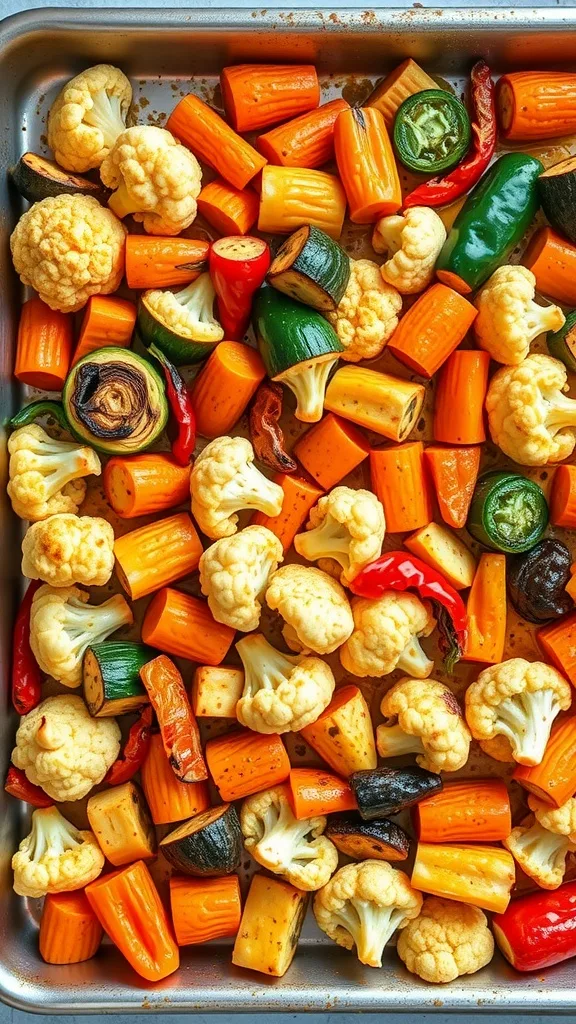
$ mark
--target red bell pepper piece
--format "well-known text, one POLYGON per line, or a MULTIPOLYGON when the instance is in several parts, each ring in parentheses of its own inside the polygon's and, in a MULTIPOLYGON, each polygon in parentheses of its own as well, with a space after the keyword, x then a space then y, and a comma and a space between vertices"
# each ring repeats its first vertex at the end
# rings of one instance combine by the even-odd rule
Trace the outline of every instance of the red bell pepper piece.
POLYGON ((29 583, 17 614, 13 634, 11 690, 13 706, 19 715, 24 715, 31 711, 40 703, 42 675, 31 648, 30 643, 30 620, 32 601, 35 594, 42 585, 42 581, 33 581, 29 583))
POLYGON ((253 295, 263 283, 271 261, 269 245, 261 239, 248 236, 228 236, 213 243, 210 250, 209 259, 210 274, 218 300, 218 316, 225 333, 225 338, 229 340, 242 340, 249 326, 253 295))
POLYGON ((489 165, 495 149, 497 137, 497 124, 494 94, 494 86, 488 65, 481 60, 474 65, 471 72, 471 96, 473 109, 472 142, 469 152, 457 167, 443 178, 433 178, 419 186, 404 198, 404 208, 416 206, 437 207, 453 203, 475 185, 489 165))
POLYGON ((149 706, 144 708, 136 722, 130 728, 122 756, 115 761, 106 774, 104 781, 112 785, 122 784, 130 780, 141 767, 147 756, 150 745, 153 716, 153 709, 149 706))
POLYGON ((165 380, 166 392, 172 414, 177 424, 177 435, 171 446, 172 455, 178 464, 182 466, 188 466, 193 456, 196 439, 196 419, 191 396, 178 370, 160 349, 153 342, 149 347, 149 351, 161 365, 165 380))
POLYGON ((515 899, 503 914, 495 915, 492 922, 496 940, 502 953, 518 971, 528 971, 539 970, 559 963, 576 955, 576 880, 566 883, 556 890, 528 894, 515 899))
POLYGON ((459 594, 442 575, 419 559, 400 551, 393 551, 366 565, 349 585, 352 592, 364 598, 377 599, 387 590, 400 590, 414 589, 422 599, 428 599, 434 602, 446 667, 450 671, 463 652, 467 636, 467 618, 465 606, 459 594))
POLYGON ((39 787, 30 782, 23 771, 11 765, 8 771, 4 787, 5 791, 16 798, 32 805, 37 808, 46 808, 53 805, 54 801, 39 787))

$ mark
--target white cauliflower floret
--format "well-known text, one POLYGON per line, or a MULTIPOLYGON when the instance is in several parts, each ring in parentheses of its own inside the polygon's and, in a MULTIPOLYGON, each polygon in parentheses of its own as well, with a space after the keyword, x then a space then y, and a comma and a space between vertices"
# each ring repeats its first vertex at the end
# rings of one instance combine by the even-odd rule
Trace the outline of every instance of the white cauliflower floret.
POLYGON ((40 898, 47 894, 81 889, 99 876, 105 863, 105 858, 92 831, 76 829, 69 821, 62 816, 55 806, 33 811, 31 832, 20 844, 19 848, 12 858, 12 866, 14 873, 14 890, 18 895, 34 898, 40 898))
POLYGON ((252 525, 229 537, 222 538, 210 546, 200 558, 199 567, 202 592, 208 599, 208 604, 214 619, 242 632, 250 632, 258 627, 261 613, 261 598, 268 584, 269 578, 283 560, 283 548, 279 539, 267 527, 252 525))
POLYGON ((254 465, 254 452, 251 444, 246 438, 222 436, 209 443, 197 457, 192 470, 190 482, 193 515, 203 533, 214 539, 230 536, 236 532, 238 519, 237 512, 244 509, 254 509, 273 517, 281 513, 284 496, 282 488, 264 476, 254 465))
POLYGON ((120 134, 124 131, 126 119, 132 99, 132 89, 129 81, 121 70, 111 65, 100 64, 87 69, 66 83, 56 99, 49 113, 47 133, 49 147, 53 150, 57 163, 67 171, 83 172, 100 166, 120 134))
POLYGON ((565 322, 565 317, 561 309, 556 305, 541 306, 534 302, 536 279, 533 273, 524 266, 510 266, 498 267, 476 297, 475 304, 479 312, 473 326, 478 346, 490 354, 491 358, 506 365, 518 365, 528 356, 531 342, 539 335, 545 332, 559 330, 565 322))
POLYGON ((474 740, 479 740, 483 750, 497 760, 512 761, 527 765, 538 765, 542 760, 554 720, 561 710, 567 710, 571 703, 571 687, 555 668, 542 662, 529 662, 522 658, 515 658, 485 668, 466 691, 466 718, 474 740))
POLYGON ((318 561, 320 568, 332 574, 334 563, 340 582, 344 585, 355 577, 365 565, 374 560, 380 555, 385 533, 385 518, 382 504, 372 492, 362 489, 357 490, 344 486, 338 486, 319 500, 310 513, 305 533, 299 534, 294 538, 294 546, 298 554, 310 561, 318 561))
POLYGON ((12 764, 24 771, 30 782, 41 787, 53 800, 60 802, 81 800, 96 785, 100 783, 118 756, 120 748, 120 730, 114 718, 92 718, 81 696, 65 694, 47 698, 21 719, 12 753, 12 764))
POLYGON ((494 951, 494 940, 489 928, 486 916, 480 908, 449 900, 430 896, 425 898, 420 914, 401 931, 397 945, 397 953, 409 971, 430 983, 448 983, 461 976, 475 973, 492 961, 494 951))
POLYGON ((32 600, 30 624, 30 645, 41 670, 68 687, 74 688, 80 686, 82 674, 82 659, 88 646, 101 642, 122 626, 132 624, 133 617, 130 607, 122 596, 116 595, 98 606, 88 605, 89 593, 76 587, 54 588, 46 585, 39 588, 32 600))
POLYGON ((240 723, 256 732, 267 734, 299 731, 316 721, 330 702, 335 686, 334 676, 329 666, 319 658, 301 655, 297 656, 288 656, 278 651, 268 643, 262 634, 253 634, 239 641, 235 646, 243 664, 245 677, 243 694, 236 706, 236 714, 240 723))
POLYGON ((77 583, 100 586, 108 582, 112 574, 114 566, 114 532, 112 527, 104 518, 60 513, 35 523, 28 528, 22 543, 22 574, 31 579, 41 579, 55 587, 66 587, 77 583))
POLYGON ((471 738, 456 697, 446 685, 434 680, 404 679, 393 686, 384 697, 381 703, 381 712, 388 722, 377 727, 376 736, 378 753, 385 759, 410 753, 418 753, 417 764, 428 770, 436 773, 460 770, 468 761, 471 738))
POLYGON ((8 493, 15 513, 21 518, 34 522, 59 513, 76 513, 85 496, 86 486, 82 478, 91 474, 99 475, 101 471, 100 461, 96 453, 89 447, 52 439, 39 425, 31 424, 15 431, 8 440, 8 450, 10 454, 8 493))
POLYGON ((567 398, 562 392, 568 390, 566 369, 560 361, 542 354, 531 354, 519 366, 500 368, 491 380, 486 399, 486 407, 492 440, 508 456, 521 465, 541 466, 566 459, 572 454, 576 441, 574 433, 576 426, 576 401, 567 398))
POLYGON ((378 265, 370 260, 350 260, 351 271, 347 288, 335 312, 326 313, 327 318, 334 328, 345 350, 340 357, 344 360, 353 362, 378 357, 398 324, 398 316, 402 307, 402 299, 397 290, 383 280, 378 265))
POLYGON ((113 293, 118 289, 124 274, 126 229, 110 210, 104 208, 94 197, 64 194, 37 202, 20 218, 10 238, 10 244, 14 266, 23 284, 32 287, 50 308, 66 312, 74 312, 82 308, 92 295, 113 293))
POLYGON ((502 841, 524 872, 542 888, 552 890, 557 888, 562 884, 566 868, 566 859, 569 854, 576 852, 576 843, 569 837, 546 828, 531 815, 519 826, 513 829, 510 835, 502 841))
POLYGON ((340 660, 345 670, 358 677, 369 676, 379 678, 399 669, 415 678, 426 678, 434 668, 434 662, 427 657, 419 642, 419 638, 429 636, 436 625, 430 603, 421 601, 415 594, 408 592, 386 591, 378 599, 352 598, 351 605, 354 622, 354 631, 339 651, 340 660))
POLYGON ((196 199, 201 190, 201 169, 196 157, 167 130, 159 127, 139 125, 123 130, 101 165, 100 173, 103 184, 115 190, 108 200, 110 208, 121 219, 130 214, 143 225, 146 232, 156 235, 178 235, 194 221, 197 211, 196 199))
POLYGON ((381 860, 366 860, 361 862, 346 865, 338 870, 329 882, 316 894, 314 901, 314 913, 318 926, 339 945, 350 950, 355 946, 359 962, 374 967, 381 967, 384 948, 396 929, 402 929, 419 914, 422 904, 422 896, 412 888, 406 874, 381 860))
POLYGON ((150 311, 156 320, 183 339, 206 343, 216 343, 224 338, 224 331, 219 322, 214 318, 213 311, 215 292, 209 273, 201 275, 183 290, 177 292, 157 290, 151 290, 144 293, 142 300, 144 307, 150 311))
POLYGON ((542 827, 555 834, 568 837, 572 843, 576 843, 576 798, 572 797, 559 807, 552 807, 532 794, 528 794, 528 804, 536 819, 542 827))
POLYGON ((282 567, 273 574, 265 596, 269 608, 278 611, 285 623, 282 632, 286 643, 291 650, 305 653, 311 651, 320 654, 331 653, 343 644, 351 634, 354 626, 349 600, 342 586, 334 579, 323 571, 312 567, 290 564, 282 567))
POLYGON ((291 884, 304 891, 316 891, 326 884, 338 865, 338 851, 332 842, 323 835, 327 822, 326 816, 298 820, 293 816, 288 795, 288 787, 280 785, 248 797, 242 805, 240 818, 245 847, 257 862, 274 873, 286 878, 291 884))
POLYGON ((411 207, 402 213, 381 218, 375 225, 372 238, 372 246, 377 253, 389 253, 389 258, 380 268, 382 279, 403 295, 416 294, 423 291, 433 281, 435 264, 446 239, 446 229, 440 217, 433 209, 426 207, 411 207))

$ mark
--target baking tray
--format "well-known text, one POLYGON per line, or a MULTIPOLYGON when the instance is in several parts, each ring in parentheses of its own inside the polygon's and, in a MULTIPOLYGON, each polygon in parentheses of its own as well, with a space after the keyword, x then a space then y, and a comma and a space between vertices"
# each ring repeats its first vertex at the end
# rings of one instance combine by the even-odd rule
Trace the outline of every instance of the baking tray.
MULTIPOLYGON (((118 64, 132 78, 140 122, 161 124, 181 95, 193 90, 218 104, 214 90, 220 68, 228 63, 256 60, 314 62, 321 75, 324 98, 343 89, 350 102, 362 100, 373 82, 408 55, 461 90, 472 60, 483 55, 494 68, 576 67, 576 8, 501 10, 411 10, 338 11, 190 10, 39 10, 15 16, 0 23, 0 363, 0 422, 4 424, 21 399, 11 379, 15 333, 21 292, 9 259, 8 236, 22 206, 7 184, 5 171, 25 149, 44 151, 45 114, 61 83, 88 65, 103 61, 118 64)), ((364 1011, 530 1013, 568 1013, 576 1007, 576 963, 528 976, 517 974, 497 955, 488 969, 443 988, 426 985, 407 973, 391 950, 381 970, 369 969, 331 942, 308 919, 293 966, 283 979, 271 979, 232 967, 229 943, 184 950, 179 972, 153 987, 137 977, 111 946, 104 946, 94 960, 64 968, 45 965, 36 954, 38 903, 13 896, 9 859, 28 828, 28 810, 0 795, 0 998, 11 1006, 42 1013, 161 1012, 364 1011)), ((20 527, 5 501, 6 449, 4 436, 0 448, 0 693, 0 775, 4 778, 16 723, 8 697, 10 627, 20 586, 19 561, 20 527)), ((355 256, 353 231, 345 240, 355 256)))

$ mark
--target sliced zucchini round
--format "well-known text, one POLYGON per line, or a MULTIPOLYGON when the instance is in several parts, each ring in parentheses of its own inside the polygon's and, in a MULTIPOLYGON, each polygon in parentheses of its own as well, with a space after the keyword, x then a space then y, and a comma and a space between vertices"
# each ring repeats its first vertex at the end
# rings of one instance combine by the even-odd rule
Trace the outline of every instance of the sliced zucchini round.
POLYGON ((65 171, 54 162, 31 152, 26 152, 15 166, 10 169, 10 176, 19 193, 32 204, 49 197, 53 197, 63 194, 92 196, 100 201, 104 200, 109 193, 100 182, 93 182, 81 176, 65 171))
POLYGON ((160 846, 164 855, 172 866, 183 873, 195 876, 215 876, 227 874, 233 871, 239 866, 243 851, 243 844, 241 828, 236 810, 230 803, 205 810, 179 826, 161 841, 160 846))
POLYGON ((94 717, 111 717, 136 711, 149 702, 148 694, 140 679, 139 671, 141 667, 156 656, 156 652, 142 644, 126 641, 107 641, 87 648, 83 661, 83 687, 84 695, 90 714, 94 717))
POLYGON ((357 802, 360 815, 365 821, 384 818, 412 806, 420 800, 442 790, 443 784, 440 776, 421 767, 411 766, 397 769, 383 767, 355 772, 348 779, 357 802))
POLYGON ((372 859, 391 861, 405 860, 408 856, 410 848, 410 839, 404 830, 396 823, 387 819, 371 821, 364 821, 353 812, 329 817, 325 834, 334 844, 340 852, 357 860, 372 859))
POLYGON ((294 299, 321 312, 335 311, 346 289, 350 275, 350 260, 346 252, 324 232, 313 226, 303 226, 291 235, 280 247, 270 267, 266 280, 270 285, 294 299))
POLYGON ((576 373, 576 308, 567 313, 564 325, 557 331, 547 335, 547 345, 550 355, 562 361, 568 370, 573 373, 576 373))
POLYGON ((576 156, 571 156, 545 170, 538 178, 538 188, 542 208, 551 225, 571 242, 576 244, 576 156))

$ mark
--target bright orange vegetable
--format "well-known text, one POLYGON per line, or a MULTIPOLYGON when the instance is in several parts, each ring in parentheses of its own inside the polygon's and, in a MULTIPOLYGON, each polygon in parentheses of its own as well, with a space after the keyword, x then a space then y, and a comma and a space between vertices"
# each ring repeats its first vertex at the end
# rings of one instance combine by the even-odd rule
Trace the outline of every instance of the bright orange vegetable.
POLYGON ((71 315, 53 310, 36 296, 23 303, 18 330, 17 347, 14 375, 20 383, 42 390, 53 391, 61 391, 69 370, 73 344, 73 324, 71 315))
POLYGON ((170 879, 170 901, 176 940, 179 946, 204 943, 217 938, 235 936, 239 929, 242 911, 239 880, 237 875, 232 874, 224 877, 193 878, 185 876, 173 875, 170 879))
POLYGON ((403 363, 415 372, 430 379, 454 351, 464 338, 477 315, 477 310, 468 300, 444 284, 435 283, 421 295, 401 319, 388 344, 388 350, 403 363))
POLYGON ((462 659, 466 661, 474 661, 486 664, 498 664, 503 660, 506 637, 507 600, 506 595, 506 560, 503 554, 482 553, 469 594, 467 604, 468 628, 467 639, 462 659))
POLYGON ((190 148, 195 155, 213 168, 227 181, 237 188, 242 189, 260 172, 266 163, 266 159, 243 139, 210 107, 196 96, 190 94, 182 99, 173 110, 165 127, 181 141, 190 148))
POLYGON ((488 384, 490 357, 486 351, 457 349, 448 357, 439 374, 435 398, 433 430, 435 440, 451 444, 462 445, 480 444, 486 440, 484 421, 484 405, 488 384))
POLYGON ((121 584, 131 599, 136 600, 193 572, 197 567, 203 550, 201 541, 188 513, 182 512, 141 527, 116 539, 114 546, 116 561, 116 571, 121 584))
POLYGON ((549 227, 542 227, 534 233, 523 257, 523 264, 535 275, 537 290, 546 296, 568 306, 576 306, 576 248, 549 227))
POLYGON ((148 981, 157 982, 173 973, 179 966, 179 953, 168 917, 149 871, 144 862, 139 861, 131 865, 101 877, 87 887, 85 891, 92 908, 108 935, 136 972, 148 981))
POLYGON ((550 521, 552 525, 572 529, 576 528, 576 466, 564 464, 557 467, 554 474, 549 501, 550 511, 550 521))
POLYGON ((166 510, 187 501, 189 497, 190 485, 190 468, 181 466, 169 455, 162 453, 147 453, 129 457, 115 456, 109 459, 103 472, 103 485, 107 501, 115 512, 122 518, 129 519, 166 510))
POLYGON ((136 322, 136 307, 133 302, 113 296, 93 295, 89 299, 85 309, 78 341, 71 364, 73 366, 83 357, 96 350, 108 346, 129 347, 136 322))
POLYGON ((184 783, 201 782, 207 778, 207 771, 202 752, 199 729, 186 692, 181 674, 172 660, 164 655, 160 655, 140 668, 140 677, 145 687, 158 720, 165 753, 177 778, 184 783))
POLYGON ((387 129, 391 132, 397 111, 402 103, 413 94, 430 89, 438 90, 438 84, 412 59, 408 58, 399 65, 375 88, 366 101, 364 105, 368 107, 375 107, 383 114, 387 129))
POLYGON ((340 180, 334 175, 313 169, 267 165, 262 172, 258 226, 259 231, 274 234, 289 234, 304 225, 316 226, 335 239, 340 238, 346 211, 346 197, 340 180))
POLYGON ((166 755, 161 735, 156 733, 152 735, 148 754, 141 770, 142 787, 148 804, 153 822, 157 825, 182 821, 210 808, 208 785, 206 781, 184 783, 177 778, 166 755))
POLYGON ((126 278, 129 289, 152 289, 177 286, 191 283, 206 269, 209 246, 207 242, 195 239, 129 234, 126 240, 126 278))
POLYGON ((413 809, 414 818, 419 841, 427 843, 478 842, 498 842, 508 837, 512 829, 510 801, 506 783, 499 778, 461 780, 446 783, 443 790, 420 801, 413 809))
POLYGON ((445 448, 437 446, 428 446, 424 452, 424 458, 433 482, 442 519, 449 525, 457 529, 465 526, 480 466, 481 449, 477 447, 445 448))
POLYGON ((214 438, 228 434, 239 420, 266 374, 265 368, 258 351, 241 342, 233 341, 222 341, 211 353, 194 382, 192 396, 196 419, 197 432, 204 437, 214 438))
POLYGON ((282 511, 278 516, 270 517, 263 513, 258 511, 254 513, 250 521, 252 525, 260 525, 265 526, 279 538, 282 543, 285 552, 290 548, 295 536, 300 530, 307 518, 309 511, 317 502, 324 492, 314 484, 290 474, 276 474, 273 481, 281 486, 284 493, 282 511))
POLYGON ((358 425, 382 435, 396 442, 405 441, 416 424, 425 398, 425 389, 423 385, 362 366, 347 364, 338 369, 328 383, 324 403, 324 408, 358 425))
POLYGON ((103 929, 82 889, 70 892, 50 893, 45 896, 39 931, 39 948, 40 954, 46 963, 58 965, 80 963, 93 957, 99 948, 103 934, 103 929))
POLYGON ((203 664, 219 665, 226 655, 234 638, 235 631, 229 627, 216 622, 212 616, 206 602, 171 588, 165 587, 156 594, 146 610, 142 626, 142 641, 169 654, 203 664))
POLYGON ((221 91, 226 114, 236 131, 242 133, 266 127, 309 111, 318 106, 320 91, 316 70, 313 65, 242 64, 224 68, 220 76, 221 91))
POLYGON ((560 137, 576 131, 576 74, 553 71, 527 72, 504 74, 497 83, 496 98, 500 129, 504 137, 510 141, 526 141, 560 137))
POLYGON ((355 107, 341 113, 337 119, 334 131, 335 154, 339 172, 346 194, 350 209, 349 216, 354 223, 369 224, 384 216, 395 213, 402 206, 402 193, 395 158, 383 115, 374 107, 359 108, 355 107))
POLYGON ((301 734, 306 741, 335 772, 347 778, 355 771, 376 768, 377 760, 373 728, 368 706, 359 688, 353 685, 346 685, 337 689, 329 705, 315 722, 301 730, 301 734))
POLYGON ((576 717, 570 717, 555 723, 541 763, 535 766, 518 765, 512 777, 525 789, 547 803, 557 807, 561 806, 576 793, 576 717))
POLYGON ((348 783, 343 779, 322 769, 312 768, 292 768, 289 779, 290 797, 293 812, 297 820, 325 815, 329 813, 357 810, 357 802, 348 783))
POLYGON ((247 234, 256 222, 258 218, 259 200, 258 194, 251 189, 238 190, 220 177, 204 186, 198 197, 197 203, 199 212, 218 233, 223 236, 243 234, 247 234))
POLYGON ((576 687, 576 611, 569 615, 540 628, 537 632, 537 640, 546 658, 576 687))
POLYGON ((502 913, 508 905, 512 887, 515 882, 515 871, 514 860, 508 851, 494 846, 450 845, 419 843, 411 881, 412 886, 417 890, 443 898, 448 898, 497 913, 502 913))
POLYGON ((303 434, 294 447, 293 454, 301 463, 309 474, 324 490, 328 491, 358 466, 369 454, 370 446, 367 440, 356 427, 331 413, 327 413, 322 419, 303 434))
POLYGON ((237 800, 286 781, 290 775, 291 765, 285 748, 280 737, 275 734, 268 735, 255 733, 246 728, 211 740, 206 745, 205 755, 210 774, 223 802, 237 800))
POLYGON ((349 108, 347 101, 341 98, 333 100, 258 137, 256 144, 257 148, 268 160, 269 164, 316 169, 334 158, 334 128, 337 117, 344 110, 349 108))
POLYGON ((433 507, 431 489, 424 459, 424 447, 422 442, 409 442, 391 447, 372 449, 370 453, 370 466, 372 489, 384 506, 387 527, 387 531, 393 533, 412 531, 428 524, 433 519, 433 507))

